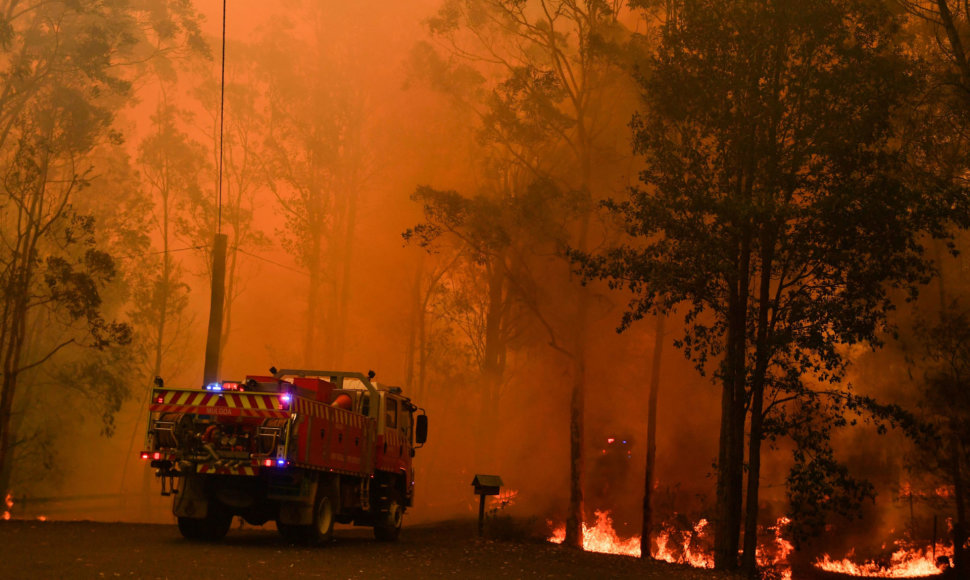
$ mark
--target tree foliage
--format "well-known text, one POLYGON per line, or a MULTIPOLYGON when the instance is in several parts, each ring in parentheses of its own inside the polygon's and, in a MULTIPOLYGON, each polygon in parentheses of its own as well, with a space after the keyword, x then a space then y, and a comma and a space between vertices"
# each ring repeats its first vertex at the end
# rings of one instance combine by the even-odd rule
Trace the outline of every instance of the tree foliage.
POLYGON ((89 6, 75 2, 10 0, 0 4, 0 157, 3 170, 0 191, 2 249, 0 253, 0 355, 3 359, 0 392, 0 487, 5 489, 10 476, 10 459, 22 413, 12 420, 20 375, 37 370, 72 345, 102 349, 130 341, 130 330, 126 323, 105 319, 102 293, 117 273, 115 259, 99 246, 96 217, 85 213, 83 195, 96 179, 92 154, 98 146, 122 141, 112 125, 115 113, 128 99, 133 80, 142 70, 137 64, 199 41, 193 12, 187 4, 152 0, 134 2, 108 1, 89 6))
MULTIPOLYGON (((741 517, 745 430, 750 414, 749 483, 747 505, 757 510, 757 480, 764 421, 787 406, 800 404, 816 390, 804 379, 837 386, 845 372, 844 344, 879 344, 897 289, 912 295, 933 273, 925 254, 926 236, 947 237, 946 225, 965 218, 968 207, 965 192, 944 179, 910 171, 914 140, 903 131, 913 122, 914 99, 922 90, 920 71, 894 40, 899 24, 882 5, 866 2, 779 2, 683 0, 663 26, 661 45, 642 75, 644 113, 634 118, 634 143, 647 165, 629 199, 605 204, 620 220, 630 240, 599 255, 576 254, 586 275, 605 278, 636 293, 622 322, 623 328, 651 312, 685 306, 686 331, 678 344, 702 370, 716 364, 714 375, 722 384, 722 422, 718 471, 717 566, 735 566, 741 517)), ((798 497, 845 482, 825 445, 796 460, 798 497), (806 477, 819 485, 805 486, 806 477)), ((754 567, 754 513, 747 513, 745 566, 754 567)), ((814 427, 823 432, 833 423, 825 420, 814 427)))

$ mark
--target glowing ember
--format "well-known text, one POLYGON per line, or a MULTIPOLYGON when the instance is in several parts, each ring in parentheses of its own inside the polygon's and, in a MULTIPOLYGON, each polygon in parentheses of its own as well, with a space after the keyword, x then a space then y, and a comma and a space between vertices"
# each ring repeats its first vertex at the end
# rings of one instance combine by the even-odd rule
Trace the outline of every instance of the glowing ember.
MULTIPOLYGON (((903 548, 896 550, 892 555, 888 563, 878 563, 871 560, 861 564, 851 561, 854 552, 850 551, 847 557, 841 560, 834 560, 826 553, 813 564, 818 568, 825 571, 851 575, 884 578, 906 578, 940 574, 942 570, 934 562, 932 546, 922 550, 903 548)), ((941 556, 949 556, 953 553, 951 549, 937 547, 937 554, 941 556)))
POLYGON ((11 520, 11 511, 14 505, 11 492, 8 492, 5 497, 4 503, 5 505, 5 510, 2 516, 3 520, 11 520))
POLYGON ((926 490, 915 490, 909 482, 906 482, 901 485, 899 492, 899 498, 904 500, 915 499, 925 499, 934 497, 944 499, 948 499, 953 497, 953 486, 940 486, 928 491, 926 490))

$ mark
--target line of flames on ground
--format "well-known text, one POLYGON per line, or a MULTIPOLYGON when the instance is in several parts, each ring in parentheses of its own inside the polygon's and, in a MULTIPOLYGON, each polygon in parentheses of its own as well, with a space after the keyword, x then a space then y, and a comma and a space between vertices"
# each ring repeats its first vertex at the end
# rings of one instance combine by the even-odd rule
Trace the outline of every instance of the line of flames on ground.
MULTIPOLYGON (((827 553, 817 559, 813 565, 821 570, 849 575, 876 578, 906 578, 939 574, 941 570, 935 562, 935 557, 952 555, 952 548, 941 545, 920 549, 899 545, 887 564, 870 561, 860 564, 851 561, 855 552, 850 552, 845 559, 833 560, 827 553)), ((692 532, 679 533, 679 540, 667 531, 659 533, 654 539, 651 554, 654 559, 676 564, 684 564, 700 568, 713 568, 713 556, 697 546, 696 539, 707 535, 709 523, 705 518, 694 524, 692 532)), ((595 511, 595 525, 583 524, 583 549, 588 551, 637 557, 641 556, 640 535, 624 539, 616 534, 609 511, 595 511)), ((782 516, 770 529, 774 535, 770 545, 759 547, 757 557, 759 566, 774 568, 781 578, 790 580, 791 576, 788 559, 794 549, 793 545, 781 536, 783 529, 791 521, 782 516)), ((559 525, 553 529, 552 535, 547 540, 553 543, 562 543, 565 538, 565 525, 559 525)))

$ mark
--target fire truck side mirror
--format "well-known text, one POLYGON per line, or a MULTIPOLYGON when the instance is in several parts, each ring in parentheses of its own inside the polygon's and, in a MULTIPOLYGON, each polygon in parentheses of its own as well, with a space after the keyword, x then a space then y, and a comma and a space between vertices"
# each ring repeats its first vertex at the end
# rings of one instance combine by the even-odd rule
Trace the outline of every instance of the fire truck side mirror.
POLYGON ((426 442, 428 429, 428 420, 427 416, 422 414, 417 416, 416 419, 415 440, 417 444, 422 445, 426 442))

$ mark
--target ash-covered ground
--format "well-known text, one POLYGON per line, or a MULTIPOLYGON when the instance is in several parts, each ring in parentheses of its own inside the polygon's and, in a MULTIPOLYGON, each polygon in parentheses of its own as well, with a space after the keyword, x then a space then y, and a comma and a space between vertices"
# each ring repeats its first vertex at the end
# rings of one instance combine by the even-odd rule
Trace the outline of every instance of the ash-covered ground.
POLYGON ((375 542, 369 528, 338 527, 334 543, 324 547, 291 546, 278 537, 271 523, 262 528, 235 529, 220 543, 194 543, 183 539, 174 525, 12 520, 0 522, 0 579, 93 578, 233 578, 368 578, 624 578, 690 580, 718 580, 732 578, 728 575, 624 557, 582 552, 528 539, 479 539, 475 521, 452 522, 405 527, 398 543, 375 542))

